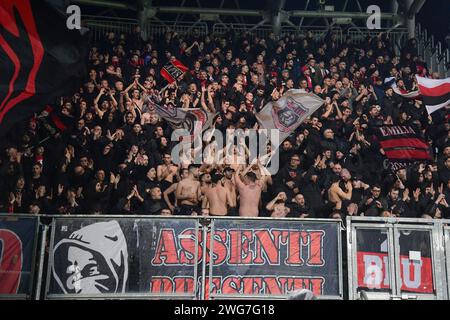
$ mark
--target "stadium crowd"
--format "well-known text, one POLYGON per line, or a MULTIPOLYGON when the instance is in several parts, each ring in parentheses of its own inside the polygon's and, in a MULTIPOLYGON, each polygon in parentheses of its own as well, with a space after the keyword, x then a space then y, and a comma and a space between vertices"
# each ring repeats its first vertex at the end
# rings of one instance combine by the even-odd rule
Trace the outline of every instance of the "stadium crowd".
POLYGON ((421 100, 407 99, 393 92, 393 85, 407 91, 416 89, 415 73, 437 78, 439 74, 431 74, 418 56, 415 40, 410 40, 396 57, 393 44, 385 33, 356 44, 349 38, 340 43, 332 32, 321 39, 288 35, 276 39, 273 34, 263 38, 248 34, 200 35, 196 31, 186 37, 171 31, 144 42, 137 27, 131 34, 107 33, 102 41, 93 44, 89 55, 88 74, 79 90, 71 96, 61 97, 61 102, 15 127, 0 144, 0 211, 9 213, 60 214, 228 215, 315 218, 342 218, 348 215, 449 218, 450 180, 450 131, 448 106, 429 116, 421 100), (216 114, 212 127, 224 133, 229 128, 258 129, 255 115, 270 101, 279 99, 286 91, 293 88, 315 93, 327 102, 281 143, 279 151, 280 170, 271 176, 261 161, 242 166, 235 159, 249 155, 236 152, 226 163, 194 165, 189 157, 176 165, 171 154, 176 141, 171 141, 172 128, 156 111, 150 100, 180 108, 202 108, 216 114), (412 125, 429 142, 435 161, 428 163, 416 163, 393 172, 388 164, 373 129, 384 124, 412 125), (169 85, 160 74, 161 68, 174 56, 190 69, 179 81, 169 85))

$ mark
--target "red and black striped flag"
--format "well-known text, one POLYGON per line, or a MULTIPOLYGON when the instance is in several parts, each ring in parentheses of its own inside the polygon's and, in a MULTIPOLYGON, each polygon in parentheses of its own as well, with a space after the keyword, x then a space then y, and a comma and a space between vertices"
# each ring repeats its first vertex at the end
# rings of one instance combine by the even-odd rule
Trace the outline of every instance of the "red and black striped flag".
POLYGON ((430 114, 450 104, 450 78, 444 79, 430 79, 417 76, 419 88, 420 93, 426 106, 428 113, 430 114))
POLYGON ((170 83, 177 81, 179 77, 183 75, 185 72, 189 70, 189 68, 184 65, 178 60, 174 58, 172 58, 168 64, 167 64, 161 69, 160 74, 170 83))
POLYGON ((81 78, 86 72, 85 62, 88 54, 88 34, 82 35, 79 30, 69 30, 66 25, 66 18, 50 5, 42 0, 8 0, 0 2, 0 135, 8 131, 14 124, 39 112, 49 103, 54 103, 59 96, 66 94, 72 94, 75 89, 79 87, 81 78))
POLYGON ((379 127, 379 133, 378 137, 380 145, 390 163, 392 171, 395 171, 407 166, 407 165, 417 161, 423 162, 427 162, 432 160, 431 150, 429 144, 410 126, 383 125, 385 126, 379 127))

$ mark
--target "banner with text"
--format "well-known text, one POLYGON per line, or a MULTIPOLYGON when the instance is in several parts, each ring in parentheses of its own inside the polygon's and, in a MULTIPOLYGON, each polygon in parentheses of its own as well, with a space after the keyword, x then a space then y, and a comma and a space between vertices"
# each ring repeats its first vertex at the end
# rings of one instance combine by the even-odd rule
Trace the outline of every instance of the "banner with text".
MULTIPOLYGON (((403 292, 427 294, 434 294, 433 274, 431 252, 431 231, 417 230, 399 230, 400 269, 400 278, 402 282, 400 289, 403 292)), ((389 264, 389 254, 394 254, 388 252, 387 229, 359 229, 357 232, 357 251, 356 256, 357 262, 358 288, 372 292, 387 292, 391 291, 392 286, 390 282, 390 272, 393 268, 389 264)))
POLYGON ((286 295, 297 289, 304 288, 312 290, 316 295, 341 297, 339 260, 340 244, 338 240, 339 222, 283 221, 278 220, 270 221, 270 228, 266 220, 242 220, 214 219, 214 230, 212 236, 209 228, 205 240, 197 219, 167 219, 161 218, 141 219, 125 218, 109 219, 83 218, 55 218, 54 239, 51 251, 50 269, 51 275, 47 298, 57 295, 86 296, 107 295, 111 296, 130 295, 202 297, 202 289, 207 300, 212 295, 244 294, 249 295, 286 295), (210 265, 210 251, 214 264, 211 278, 209 270, 202 274, 203 256, 210 265), (201 289, 204 276, 205 288, 201 289))
POLYGON ((282 296, 299 289, 308 289, 318 296, 341 297, 339 260, 340 244, 338 234, 340 229, 339 222, 317 222, 282 220, 267 221, 261 220, 235 220, 221 219, 215 221, 212 248, 213 256, 212 277, 207 279, 207 286, 206 291, 213 297, 219 297, 225 295, 254 295, 256 299, 260 296, 282 296))
POLYGON ((380 145, 384 152, 387 159, 389 160, 392 172, 404 168, 416 162, 428 162, 433 159, 430 147, 426 140, 422 137, 420 133, 411 126, 384 125, 384 126, 379 127, 378 138, 380 145))

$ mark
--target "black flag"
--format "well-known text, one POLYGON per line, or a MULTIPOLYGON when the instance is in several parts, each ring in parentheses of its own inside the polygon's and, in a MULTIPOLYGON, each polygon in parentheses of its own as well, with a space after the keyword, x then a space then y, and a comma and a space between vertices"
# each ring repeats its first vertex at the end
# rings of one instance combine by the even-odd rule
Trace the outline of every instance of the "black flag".
POLYGON ((86 64, 88 49, 88 34, 82 35, 79 30, 69 30, 66 25, 66 18, 43 0, 9 0, 0 2, 0 136, 9 130, 14 124, 39 112, 49 103, 53 103, 59 96, 72 93, 80 84, 80 80, 86 72, 86 64))

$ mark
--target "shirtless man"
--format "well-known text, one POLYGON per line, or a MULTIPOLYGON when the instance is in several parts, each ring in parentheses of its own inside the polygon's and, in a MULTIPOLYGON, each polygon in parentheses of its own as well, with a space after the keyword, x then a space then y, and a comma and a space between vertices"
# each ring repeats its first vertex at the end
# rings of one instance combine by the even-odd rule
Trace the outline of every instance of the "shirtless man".
POLYGON ((231 216, 239 216, 239 214, 237 208, 237 199, 236 186, 234 182, 233 175, 234 171, 235 170, 230 167, 226 167, 224 170, 224 178, 222 179, 224 187, 228 192, 230 197, 230 201, 229 205, 230 207, 228 210, 228 215, 231 216))
POLYGON ((242 181, 239 175, 242 168, 239 167, 235 175, 235 183, 239 192, 240 196, 240 203, 239 214, 240 216, 255 217, 259 216, 259 211, 258 207, 260 202, 261 197, 262 187, 256 177, 255 173, 251 172, 246 174, 242 181))
MULTIPOLYGON (((157 177, 159 181, 163 181, 166 184, 171 185, 174 181, 174 177, 177 173, 178 167, 172 164, 172 158, 170 154, 168 153, 164 153, 163 158, 163 164, 157 166, 157 177)), ((168 188, 163 188, 166 189, 168 188)))
POLYGON ((200 174, 201 191, 202 195, 205 195, 208 189, 210 189, 212 186, 211 174, 207 173, 205 173, 201 175, 200 174))
POLYGON ((340 175, 345 186, 345 190, 342 189, 340 183, 341 180, 337 177, 332 179, 332 184, 328 191, 328 198, 331 203, 335 204, 335 209, 342 209, 342 201, 347 200, 351 200, 352 196, 352 190, 353 188, 351 180, 350 182, 351 176, 347 169, 343 169, 340 175))
POLYGON ((285 192, 280 192, 271 202, 267 204, 266 209, 271 213, 271 217, 278 218, 283 218, 287 216, 290 212, 290 208, 286 206, 287 196, 285 192))
POLYGON ((223 216, 227 215, 228 211, 227 206, 230 202, 230 195, 226 188, 221 183, 222 176, 217 174, 212 177, 212 187, 207 190, 204 198, 202 207, 206 208, 209 206, 209 215, 214 216, 223 216))
POLYGON ((200 183, 197 179, 198 175, 198 168, 194 165, 190 165, 188 169, 188 177, 178 183, 177 188, 175 193, 177 202, 180 207, 179 215, 196 215, 200 213, 198 205, 200 201, 201 197, 201 192, 200 183))

